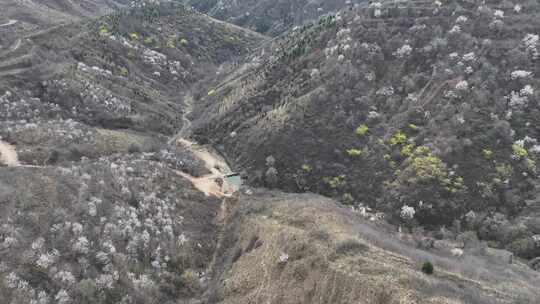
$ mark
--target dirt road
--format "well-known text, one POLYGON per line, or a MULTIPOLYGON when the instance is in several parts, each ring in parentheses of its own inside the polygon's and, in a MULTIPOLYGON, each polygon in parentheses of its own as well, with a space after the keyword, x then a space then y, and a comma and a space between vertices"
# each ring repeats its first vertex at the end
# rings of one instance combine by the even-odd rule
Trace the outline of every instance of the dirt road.
POLYGON ((179 138, 176 143, 189 149, 198 158, 204 162, 205 166, 211 173, 200 177, 194 177, 186 173, 177 171, 177 173, 191 182, 194 186, 196 188, 207 196, 226 197, 232 196, 233 193, 239 190, 237 186, 228 183, 225 177, 232 172, 224 159, 217 153, 210 148, 206 147, 198 147, 195 143, 183 138, 179 138))
POLYGON ((232 173, 232 171, 223 157, 210 147, 203 147, 198 145, 194 142, 187 139, 191 126, 191 122, 188 118, 193 109, 193 98, 190 93, 186 93, 184 100, 185 111, 182 117, 183 121, 183 127, 176 135, 172 137, 168 143, 183 146, 192 152, 196 157, 204 162, 205 166, 211 173, 201 177, 194 177, 186 173, 177 171, 178 174, 187 179, 200 191, 208 196, 225 197, 231 196, 235 192, 239 190, 237 186, 228 183, 225 176, 232 173))

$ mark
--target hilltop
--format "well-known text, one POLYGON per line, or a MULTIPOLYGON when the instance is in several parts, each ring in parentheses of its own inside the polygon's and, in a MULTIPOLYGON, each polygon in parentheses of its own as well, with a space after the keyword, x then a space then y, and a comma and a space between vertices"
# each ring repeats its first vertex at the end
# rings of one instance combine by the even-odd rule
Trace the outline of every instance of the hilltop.
POLYGON ((272 0, 227 0, 223 1, 207 0, 202 1, 198 0, 184 0, 184 2, 192 6, 198 10, 219 19, 272 36, 276 36, 284 33, 293 27, 316 19, 328 13, 337 11, 347 6, 351 7, 368 2, 363 0, 328 0, 324 1, 292 0, 282 0, 278 1, 272 0))
POLYGON ((254 55, 259 64, 250 66, 233 78, 216 81, 211 95, 201 92, 194 132, 199 141, 220 147, 234 167, 244 170, 251 183, 297 192, 317 192, 333 197, 357 209, 371 208, 385 212, 394 223, 410 227, 422 226, 436 232, 443 226, 455 233, 472 230, 493 246, 510 250, 525 258, 533 258, 540 254, 538 222, 539 198, 538 160, 540 148, 538 143, 539 91, 539 6, 534 0, 516 6, 498 0, 483 4, 461 1, 436 2, 412 1, 400 3, 378 3, 328 16, 294 31, 268 48, 272 50, 254 55))

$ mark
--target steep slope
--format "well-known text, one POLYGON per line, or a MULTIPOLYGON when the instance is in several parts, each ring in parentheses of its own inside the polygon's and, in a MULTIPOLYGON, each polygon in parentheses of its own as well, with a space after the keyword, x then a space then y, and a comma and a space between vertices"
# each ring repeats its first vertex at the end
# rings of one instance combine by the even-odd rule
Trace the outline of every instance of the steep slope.
POLYGON ((463 303, 471 304, 484 303, 535 303, 540 296, 536 286, 540 275, 520 263, 509 265, 497 258, 478 257, 472 252, 461 258, 451 256, 448 249, 434 252, 427 252, 416 248, 399 239, 398 235, 387 231, 384 225, 369 223, 347 209, 338 207, 337 202, 310 194, 287 194, 256 189, 252 195, 241 195, 236 199, 226 200, 224 223, 212 268, 209 273, 213 276, 207 296, 207 303, 313 303, 420 303, 424 304, 463 303), (431 276, 420 272, 421 266, 424 261, 431 261, 435 266, 435 273, 431 276))
POLYGON ((85 17, 95 17, 103 14, 112 12, 113 9, 129 5, 133 1, 123 0, 81 0, 77 1, 61 0, 51 0, 47 1, 31 0, 1 0, 0 5, 3 9, 0 13, 0 22, 6 19, 15 20, 19 23, 24 23, 29 26, 46 26, 65 22, 78 20, 85 17))
POLYGON ((504 1, 491 1, 486 4, 467 1, 409 1, 401 3, 373 3, 370 7, 343 12, 297 30, 262 53, 236 77, 217 84, 210 94, 202 93, 198 102, 199 120, 193 125, 197 139, 221 147, 235 168, 243 169, 252 184, 274 186, 290 191, 312 191, 325 194, 357 207, 367 206, 384 211, 397 223, 436 229, 442 226, 453 227, 453 231, 475 230, 493 246, 505 247, 528 259, 540 255, 538 221, 539 195, 538 164, 539 150, 539 58, 540 6, 533 0, 514 6, 504 1))
POLYGON ((367 2, 363 0, 332 0, 328 1, 316 0, 239 0, 227 0, 223 1, 211 0, 185 0, 184 2, 194 7, 198 10, 206 13, 216 18, 242 26, 263 33, 273 36, 283 33, 296 25, 301 25, 307 21, 314 20, 321 16, 330 12, 334 12, 347 6, 352 6, 367 2))
POLYGON ((131 147, 136 150, 154 150, 182 125, 182 93, 194 83, 215 72, 217 67, 226 61, 242 55, 265 38, 260 35, 219 22, 174 4, 164 4, 160 6, 147 6, 143 9, 122 10, 102 18, 53 28, 21 38, 18 48, 0 53, 0 91, 1 125, 0 134, 7 142, 16 143, 22 163, 39 164, 67 159, 76 160, 82 156, 93 157, 108 153, 126 151, 131 147))
MULTIPOLYGON (((204 273, 212 258, 217 239, 217 217, 221 200, 203 194, 179 173, 194 177, 209 174, 204 162, 187 148, 168 144, 170 136, 183 127, 184 106, 183 96, 193 84, 218 70, 219 66, 245 53, 264 39, 262 35, 215 20, 172 2, 116 11, 103 17, 14 34, 14 45, 0 52, 0 302, 7 303, 172 303, 197 299, 203 291, 204 273)), ((75 6, 86 2, 68 1, 75 6)), ((38 2, 26 1, 24 5, 38 2)))
POLYGON ((0 299, 2 303, 172 303, 199 297, 202 291, 200 280, 213 256, 217 234, 216 216, 219 210, 219 200, 206 197, 175 172, 178 168, 172 160, 187 164, 190 157, 181 151, 167 154, 146 154, 118 155, 56 167, 30 168, 24 167, 0 168, 0 208, 1 212, 0 267, 0 299))

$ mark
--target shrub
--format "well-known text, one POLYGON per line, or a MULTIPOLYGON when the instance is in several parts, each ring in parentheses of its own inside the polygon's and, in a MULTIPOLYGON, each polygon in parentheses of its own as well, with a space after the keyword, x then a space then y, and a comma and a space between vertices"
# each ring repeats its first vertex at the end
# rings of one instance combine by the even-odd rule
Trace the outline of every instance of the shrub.
POLYGON ((428 261, 427 261, 423 263, 422 268, 422 272, 428 275, 432 275, 434 272, 434 267, 432 263, 428 261))
POLYGON ((139 39, 139 35, 137 33, 133 32, 129 34, 130 39, 133 40, 138 41, 139 39))
POLYGON ((58 150, 54 149, 53 148, 50 152, 49 156, 47 160, 47 163, 50 164, 54 164, 59 161, 60 156, 60 152, 58 150))
POLYGON ((419 127, 416 125, 411 123, 411 124, 408 125, 408 126, 411 130, 415 131, 419 130, 419 127))
POLYGON ((128 68, 122 67, 120 69, 120 75, 126 77, 129 75, 129 71, 126 69, 128 68))
POLYGON ((408 144, 404 146, 403 147, 400 152, 402 156, 407 157, 411 155, 412 155, 413 150, 413 146, 412 144, 408 144))
POLYGON ((390 146, 394 146, 399 144, 403 144, 407 142, 407 135, 402 131, 401 130, 397 130, 392 136, 389 141, 390 146))
POLYGON ((128 148, 128 152, 131 153, 140 153, 142 150, 142 146, 141 148, 140 144, 136 143, 132 143, 128 148))
POLYGON ((103 36, 106 36, 110 34, 110 32, 106 25, 101 25, 99 29, 99 34, 103 36))
POLYGON ((369 130, 369 127, 367 125, 363 124, 361 125, 356 129, 355 133, 360 136, 362 136, 366 134, 369 130))
POLYGON ((346 150, 347 154, 352 157, 357 157, 362 155, 363 153, 363 151, 359 149, 351 148, 353 149, 350 149, 346 150))
POLYGON ((311 173, 313 169, 312 166, 311 166, 307 164, 303 164, 301 168, 302 168, 302 170, 309 173, 310 171, 311 173))
POLYGON ((347 177, 344 175, 338 175, 340 176, 331 177, 333 178, 327 177, 323 178, 324 182, 329 185, 332 189, 335 189, 343 187, 346 183, 345 178, 347 177))
POLYGON ((184 286, 188 288, 189 290, 194 291, 198 290, 200 287, 200 282, 197 274, 194 270, 188 269, 181 276, 181 281, 183 285, 184 286))
POLYGON ((518 144, 513 144, 512 147, 513 152, 516 156, 521 158, 529 156, 528 155, 528 151, 522 146, 518 144))

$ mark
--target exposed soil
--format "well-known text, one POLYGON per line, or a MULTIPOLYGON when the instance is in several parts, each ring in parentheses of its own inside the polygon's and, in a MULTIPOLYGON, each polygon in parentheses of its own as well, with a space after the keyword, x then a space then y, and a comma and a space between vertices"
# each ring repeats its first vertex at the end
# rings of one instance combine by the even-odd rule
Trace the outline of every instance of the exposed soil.
POLYGON ((7 166, 12 167, 21 165, 19 164, 17 153, 14 146, 0 140, 0 163, 7 166))
POLYGON ((189 180, 194 186, 196 188, 207 196, 226 197, 230 196, 238 190, 236 186, 229 184, 224 177, 232 172, 225 160, 215 151, 208 147, 201 147, 196 145, 195 143, 184 138, 180 138, 175 143, 185 147, 189 150, 206 165, 204 166, 212 173, 199 177, 195 177, 183 172, 177 171, 179 175, 189 180))

